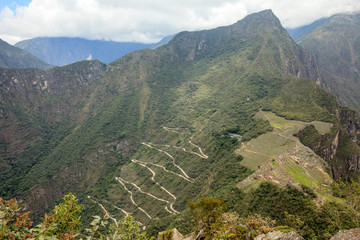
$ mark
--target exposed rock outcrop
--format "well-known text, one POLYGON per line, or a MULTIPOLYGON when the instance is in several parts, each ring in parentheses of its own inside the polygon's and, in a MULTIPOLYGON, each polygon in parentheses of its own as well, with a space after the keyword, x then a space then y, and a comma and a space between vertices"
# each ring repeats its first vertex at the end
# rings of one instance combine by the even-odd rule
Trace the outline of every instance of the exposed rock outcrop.
POLYGON ((171 229, 167 231, 164 231, 159 233, 158 240, 182 240, 184 238, 182 234, 175 228, 171 229))
POLYGON ((36 69, 0 69, 0 83, 2 87, 0 94, 0 104, 2 104, 2 109, 9 112, 11 108, 16 108, 18 112, 22 108, 33 113, 42 115, 42 117, 52 122, 56 121, 77 107, 82 107, 89 103, 89 97, 103 80, 105 75, 106 66, 98 61, 84 61, 60 68, 57 67, 47 71, 36 69))
POLYGON ((360 228, 355 228, 357 229, 344 230, 340 230, 339 233, 338 233, 330 238, 330 240, 356 240, 360 239, 360 228))
POLYGON ((200 231, 196 236, 195 232, 189 234, 185 236, 184 236, 175 228, 169 230, 161 232, 158 235, 158 240, 197 240, 202 239, 203 235, 203 231, 200 231))
POLYGON ((359 139, 360 133, 360 121, 359 114, 354 110, 347 108, 342 108, 342 110, 340 114, 341 125, 343 126, 345 131, 347 132, 349 136, 353 141, 359 145, 360 145, 360 137, 359 139))
POLYGON ((292 231, 293 232, 284 233, 280 231, 274 231, 266 234, 262 234, 256 237, 254 240, 304 240, 304 238, 302 236, 297 233, 292 231))
MULTIPOLYGON (((262 234, 254 238, 254 240, 304 240, 304 238, 299 234, 293 231, 285 233, 281 231, 274 231, 266 234, 262 234)), ((159 234, 158 240, 196 240, 201 239, 201 234, 196 236, 193 232, 185 237, 175 228, 172 229, 167 231, 161 232, 159 234)), ((345 230, 341 230, 335 235, 330 238, 330 240, 356 240, 360 239, 360 227, 355 229, 345 230)))
POLYGON ((296 136, 299 137, 302 142, 309 147, 326 161, 331 169, 333 177, 336 180, 340 178, 347 179, 355 173, 360 173, 360 118, 358 113, 354 110, 342 106, 337 112, 337 123, 331 133, 324 135, 320 135, 309 130, 300 131, 296 136))
POLYGON ((340 112, 338 118, 341 128, 338 138, 337 150, 334 161, 333 174, 335 179, 344 178, 348 178, 352 173, 356 173, 360 171, 360 166, 359 162, 360 158, 360 138, 359 140, 360 132, 360 121, 359 114, 354 110, 344 107, 340 109, 340 112))

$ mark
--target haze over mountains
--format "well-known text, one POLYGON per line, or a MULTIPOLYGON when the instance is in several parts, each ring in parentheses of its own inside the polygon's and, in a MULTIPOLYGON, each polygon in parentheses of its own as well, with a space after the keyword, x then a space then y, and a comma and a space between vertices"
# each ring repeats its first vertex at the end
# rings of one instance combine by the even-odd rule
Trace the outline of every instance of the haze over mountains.
POLYGON ((301 27, 290 32, 297 43, 315 56, 322 70, 322 80, 321 85, 329 91, 334 93, 338 98, 341 104, 360 110, 360 81, 359 83, 360 75, 360 14, 338 14, 329 18, 319 20, 308 26, 301 27))
POLYGON ((19 48, 12 46, 4 41, 3 42, 0 38, 0 67, 11 68, 32 68, 47 69, 51 68, 51 66, 45 62, 42 61, 36 57, 32 55, 26 51, 22 50, 19 48))
POLYGON ((44 61, 55 66, 64 66, 78 61, 87 60, 95 60, 95 59, 107 64, 121 57, 126 54, 140 49, 149 48, 153 49, 167 43, 171 40, 172 36, 169 36, 156 43, 149 44, 132 42, 120 42, 97 40, 90 40, 79 38, 57 37, 43 37, 26 40, 16 43, 15 46, 27 51, 44 61))
MULTIPOLYGON (((154 49, 144 49, 130 53, 107 65, 97 61, 83 61, 49 70, 31 69, 0 69, 1 82, 0 101, 0 195, 22 198, 38 216, 69 191, 74 192, 88 209, 84 218, 85 222, 102 205, 118 219, 128 213, 141 223, 152 226, 153 231, 160 231, 175 223, 181 223, 184 230, 191 224, 186 201, 199 199, 204 194, 226 200, 230 209, 237 211, 245 216, 257 213, 274 218, 281 224, 286 224, 286 213, 299 217, 304 223, 298 230, 308 237, 315 236, 320 238, 340 227, 325 217, 326 213, 315 203, 328 201, 338 205, 331 193, 331 184, 334 179, 355 177, 359 172, 360 140, 360 119, 357 112, 339 105, 334 95, 321 88, 317 83, 332 90, 344 99, 341 91, 336 92, 334 80, 326 75, 336 66, 326 69, 320 55, 310 55, 311 45, 305 44, 321 25, 312 28, 298 40, 308 51, 296 44, 270 9, 248 16, 232 25, 209 30, 179 33, 169 43, 154 49), (269 198, 283 195, 290 197, 271 202, 269 198)), ((357 56, 353 50, 350 58, 351 70, 356 70, 357 56)), ((356 49, 356 44, 348 38, 347 45, 356 49)), ((342 226, 350 227, 351 223, 344 221, 342 226)))

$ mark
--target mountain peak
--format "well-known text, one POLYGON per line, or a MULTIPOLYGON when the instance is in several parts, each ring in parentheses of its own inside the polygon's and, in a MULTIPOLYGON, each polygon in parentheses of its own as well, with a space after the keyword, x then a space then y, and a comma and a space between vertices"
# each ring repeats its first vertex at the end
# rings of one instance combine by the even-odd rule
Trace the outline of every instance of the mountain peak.
POLYGON ((268 29, 274 27, 282 29, 280 30, 284 30, 284 29, 276 15, 273 13, 271 9, 267 9, 269 10, 265 10, 255 13, 253 13, 247 16, 233 25, 234 27, 238 27, 242 29, 247 29, 257 34, 259 34, 268 29))
MULTIPOLYGON (((299 77, 318 79, 318 73, 313 66, 317 66, 309 54, 305 53, 293 42, 288 33, 283 27, 278 19, 271 10, 265 10, 250 15, 229 26, 224 26, 209 30, 205 30, 196 32, 183 32, 175 36, 168 47, 172 48, 179 58, 186 61, 191 61, 198 57, 205 56, 210 52, 214 57, 214 54, 221 54, 226 50, 231 51, 243 43, 257 45, 259 49, 263 46, 267 48, 272 45, 274 49, 279 49, 280 55, 276 57, 277 67, 285 76, 289 73, 299 77), (298 59, 292 57, 291 54, 299 54, 302 56, 299 62, 289 59, 298 59), (307 67, 303 64, 306 63, 307 67)), ((263 52, 259 55, 259 50, 254 51, 259 61, 268 62, 270 58, 274 58, 273 54, 263 52)))
POLYGON ((287 34, 287 31, 284 29, 279 20, 274 14, 271 9, 256 12, 249 15, 233 24, 229 26, 224 26, 209 30, 205 30, 198 32, 185 32, 178 34, 174 39, 174 43, 177 39, 183 42, 183 35, 185 34, 187 38, 191 35, 197 35, 202 37, 202 38, 211 36, 210 38, 228 39, 234 37, 238 39, 246 40, 258 35, 261 35, 268 31, 282 33, 287 34))
POLYGON ((267 21, 272 20, 277 20, 278 22, 278 19, 271 9, 268 9, 258 12, 247 15, 244 19, 253 19, 258 18, 264 21, 267 20, 267 21))

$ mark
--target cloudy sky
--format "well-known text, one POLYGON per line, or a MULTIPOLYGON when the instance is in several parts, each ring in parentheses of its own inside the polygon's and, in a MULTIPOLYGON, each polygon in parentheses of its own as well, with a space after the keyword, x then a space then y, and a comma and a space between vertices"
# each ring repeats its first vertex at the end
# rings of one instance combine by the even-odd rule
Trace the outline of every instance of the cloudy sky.
POLYGON ((120 41, 155 42, 165 36, 186 30, 194 30, 207 29, 231 24, 251 13, 271 8, 285 27, 292 28, 307 24, 322 17, 327 17, 340 12, 358 12, 360 8, 360 0, 45 0, 0 0, 0 38, 12 44, 22 40, 42 36, 58 36, 81 37, 91 39, 102 39, 120 41))

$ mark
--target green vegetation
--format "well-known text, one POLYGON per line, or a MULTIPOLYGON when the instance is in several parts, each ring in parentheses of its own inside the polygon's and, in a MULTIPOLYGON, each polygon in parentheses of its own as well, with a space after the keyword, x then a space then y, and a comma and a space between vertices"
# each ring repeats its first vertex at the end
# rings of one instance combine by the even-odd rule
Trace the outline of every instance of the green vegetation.
POLYGON ((359 14, 338 14, 324 20, 309 32, 297 40, 297 43, 313 54, 322 70, 322 76, 320 83, 324 88, 334 93, 338 98, 341 104, 355 109, 359 112, 360 97, 358 92, 359 86, 358 78, 360 65, 354 60, 359 58, 360 54, 359 41, 359 36, 357 33, 360 29, 359 14))
POLYGON ((307 125, 298 135, 298 136, 302 144, 303 144, 306 146, 310 146, 317 143, 320 140, 321 136, 317 130, 314 125, 307 125))
MULTIPOLYGON (((354 226, 346 220, 344 225, 329 225, 333 229, 325 230, 324 226, 333 220, 323 220, 312 199, 316 196, 330 202, 332 179, 326 169, 328 164, 302 143, 317 146, 320 139, 321 150, 328 149, 341 127, 336 116, 339 109, 334 97, 323 90, 313 80, 292 77, 296 75, 307 77, 315 76, 317 70, 310 67, 311 57, 291 41, 275 16, 269 11, 253 15, 231 26, 205 31, 179 34, 168 44, 153 50, 142 50, 129 54, 107 66, 97 62, 82 62, 48 71, 26 70, 3 70, 5 87, 0 88, 1 99, 6 103, 1 107, 7 114, 2 118, 0 132, 9 138, 0 139, 1 165, 7 166, 2 170, 0 188, 2 196, 18 196, 25 200, 34 214, 36 223, 46 210, 43 206, 51 207, 60 200, 60 196, 70 190, 78 195, 84 210, 81 214, 84 225, 94 222, 92 230, 100 238, 107 230, 100 228, 128 215, 132 215, 135 221, 147 226, 152 235, 174 226, 182 232, 192 232, 196 222, 187 207, 188 201, 196 201, 204 195, 222 199, 227 205, 226 211, 236 210, 240 216, 231 213, 222 219, 221 214, 214 217, 206 227, 224 221, 226 226, 218 226, 220 237, 225 237, 227 226, 240 226, 239 235, 247 231, 248 215, 260 214, 277 220, 279 224, 288 224, 310 238, 322 237, 342 227, 354 226), (91 218, 101 209, 109 213, 103 218, 91 218), (241 138, 232 138, 229 133, 238 134, 241 138), (294 136, 298 131, 300 140, 294 136), (20 84, 13 82, 15 77, 20 84), (45 89, 45 80, 49 83, 45 89)), ((356 149, 345 130, 339 134, 339 148, 335 159, 338 166, 345 166, 344 162, 356 149)), ((272 228, 272 224, 256 216, 256 234, 263 226, 272 228)), ((343 210, 342 201, 327 204, 329 211, 343 210)))
POLYGON ((3 239, 93 239, 122 239, 127 240, 134 239, 141 240, 150 239, 141 230, 139 225, 135 222, 131 216, 126 216, 123 221, 118 221, 110 216, 108 212, 104 212, 103 217, 95 216, 90 228, 80 233, 80 212, 84 206, 78 204, 77 198, 69 192, 63 199, 63 203, 56 206, 51 214, 45 216, 42 223, 32 228, 32 223, 29 217, 29 212, 23 212, 23 206, 18 204, 15 199, 5 201, 0 197, 0 238, 3 239))
POLYGON ((327 239, 334 234, 340 229, 348 229, 358 227, 354 218, 354 213, 347 206, 348 202, 326 202, 322 207, 317 207, 312 199, 315 195, 313 193, 307 194, 292 187, 281 188, 269 183, 263 183, 255 190, 247 194, 237 208, 241 216, 245 215, 257 213, 275 220, 277 225, 285 225, 293 228, 302 235, 306 239, 327 239))
POLYGON ((0 217, 1 226, 0 235, 1 239, 34 239, 32 238, 41 239, 67 239, 71 236, 78 235, 75 233, 79 230, 80 218, 79 214, 82 210, 82 206, 78 204, 77 198, 70 193, 63 198, 64 202, 54 208, 53 212, 48 215, 46 213, 43 222, 35 227, 31 228, 32 223, 29 217, 29 212, 23 212, 23 206, 19 205, 17 201, 13 199, 5 201, 0 197, 0 217))
POLYGON ((273 128, 280 129, 290 127, 292 127, 300 126, 304 123, 300 121, 289 120, 279 116, 271 112, 268 112, 258 111, 254 117, 254 118, 261 119, 269 121, 269 122, 273 128))
POLYGON ((311 122, 311 123, 319 133, 319 134, 323 135, 327 134, 331 132, 331 128, 333 127, 333 124, 331 124, 324 122, 318 121, 315 121, 311 122))
MULTIPOLYGON (((259 111, 254 118, 266 119, 273 128, 273 132, 264 134, 246 143, 243 143, 241 148, 236 152, 245 158, 240 163, 257 171, 253 175, 248 177, 245 181, 239 183, 238 186, 248 190, 258 185, 263 181, 269 181, 282 186, 291 185, 298 187, 302 184, 326 198, 330 197, 330 190, 331 178, 324 170, 328 165, 312 151, 300 143, 304 138, 297 139, 293 135, 303 128, 302 133, 308 138, 310 136, 307 129, 312 129, 318 133, 312 122, 308 123, 299 121, 289 120, 266 111, 259 111)), ((316 121, 315 124, 324 131, 333 124, 316 121)))
POLYGON ((196 203, 189 202, 189 207, 192 214, 196 216, 198 222, 195 233, 197 235, 204 235, 205 239, 253 239, 258 235, 279 229, 282 227, 276 228, 273 227, 274 222, 267 218, 263 218, 257 215, 244 218, 239 218, 238 214, 232 212, 228 213, 224 212, 225 204, 224 202, 218 199, 208 198, 203 197, 196 203))
POLYGON ((285 167, 292 176, 296 182, 297 182, 306 186, 311 186, 312 184, 313 179, 308 175, 306 173, 302 167, 298 165, 290 165, 285 167))
POLYGON ((5 68, 29 68, 50 69, 51 67, 52 66, 48 64, 26 51, 11 45, 2 40, 0 40, 0 67, 5 68))
POLYGON ((318 120, 326 122, 336 123, 337 121, 335 114, 335 111, 337 104, 335 97, 322 90, 315 82, 309 79, 301 79, 297 78, 284 85, 283 89, 281 91, 279 96, 274 99, 267 107, 273 112, 280 116, 284 116, 288 119, 294 119, 309 122, 314 120, 318 120))
POLYGON ((222 201, 217 199, 207 198, 203 196, 200 200, 200 201, 195 203, 189 202, 189 207, 192 214, 195 215, 198 220, 200 225, 199 227, 200 229, 195 233, 197 233, 202 229, 204 230, 205 236, 207 239, 211 239, 214 237, 212 229, 213 224, 218 224, 219 218, 220 216, 223 212, 225 207, 225 203, 222 201))
MULTIPOLYGON (((360 196, 360 184, 358 181, 338 182, 333 185, 334 193, 341 200, 334 202, 327 202, 321 206, 316 206, 313 200, 317 195, 304 185, 302 192, 293 187, 280 188, 269 183, 263 183, 255 190, 236 198, 236 202, 230 202, 232 211, 226 212, 226 203, 222 200, 202 196, 198 202, 189 202, 190 212, 196 217, 196 221, 186 219, 185 215, 176 216, 182 225, 184 220, 196 234, 204 235, 206 239, 252 239, 261 234, 278 230, 286 232, 295 230, 307 239, 327 239, 340 229, 345 229, 359 227, 360 223, 360 212, 358 207, 360 196)), ((6 200, 0 199, 0 238, 5 239, 125 239, 151 239, 141 231, 140 226, 131 216, 127 216, 121 221, 116 220, 102 205, 105 214, 101 217, 94 216, 89 228, 84 229, 80 222, 80 213, 83 208, 75 196, 70 193, 63 198, 63 202, 56 206, 52 212, 44 218, 42 222, 33 228, 28 212, 23 212, 23 206, 19 205, 16 200, 6 200)), ((163 236, 164 240, 168 236, 171 231, 166 231, 163 236)), ((159 232, 152 232, 155 236, 159 232)), ((178 225, 171 225, 178 228, 178 225)))

